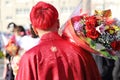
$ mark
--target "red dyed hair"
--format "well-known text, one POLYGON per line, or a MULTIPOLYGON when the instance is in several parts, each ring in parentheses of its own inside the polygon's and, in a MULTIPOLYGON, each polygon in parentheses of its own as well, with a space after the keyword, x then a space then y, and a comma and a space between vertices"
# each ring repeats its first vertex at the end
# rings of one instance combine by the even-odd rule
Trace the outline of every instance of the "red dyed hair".
MULTIPOLYGON (((30 18, 31 22, 34 27, 39 29, 46 30, 50 29, 58 19, 58 12, 55 7, 48 3, 46 3, 41 1, 37 3, 32 9, 30 13, 30 18)), ((56 27, 58 27, 57 25, 56 27)))

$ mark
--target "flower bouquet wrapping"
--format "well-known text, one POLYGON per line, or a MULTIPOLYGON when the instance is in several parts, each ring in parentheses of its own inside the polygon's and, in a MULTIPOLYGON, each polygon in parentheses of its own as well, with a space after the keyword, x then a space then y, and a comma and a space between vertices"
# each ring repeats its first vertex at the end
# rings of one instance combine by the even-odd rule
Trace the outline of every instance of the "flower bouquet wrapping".
POLYGON ((91 52, 99 55, 102 56, 110 58, 115 59, 120 55, 120 21, 118 19, 114 18, 112 18, 111 14, 111 10, 107 10, 101 11, 95 10, 95 13, 92 15, 82 14, 84 15, 76 16, 72 17, 65 25, 65 30, 64 28, 63 34, 69 36, 71 40, 77 44, 81 47, 91 52))

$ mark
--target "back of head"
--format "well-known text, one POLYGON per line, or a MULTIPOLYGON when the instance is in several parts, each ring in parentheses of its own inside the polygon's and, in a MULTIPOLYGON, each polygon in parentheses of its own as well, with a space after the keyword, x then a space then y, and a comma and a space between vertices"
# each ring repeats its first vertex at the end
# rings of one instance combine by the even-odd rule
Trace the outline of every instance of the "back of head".
POLYGON ((8 29, 12 27, 15 28, 17 26, 14 22, 10 22, 7 27, 8 29))
POLYGON ((7 27, 8 30, 13 31, 17 26, 14 22, 10 22, 7 27))
MULTIPOLYGON (((58 21, 58 12, 55 7, 48 3, 46 3, 41 1, 37 3, 32 9, 30 13, 30 18, 31 22, 35 29, 36 28, 43 30, 48 30, 52 27, 53 27, 54 23, 57 21, 58 21)), ((55 27, 60 27, 58 26, 54 26, 55 27)))

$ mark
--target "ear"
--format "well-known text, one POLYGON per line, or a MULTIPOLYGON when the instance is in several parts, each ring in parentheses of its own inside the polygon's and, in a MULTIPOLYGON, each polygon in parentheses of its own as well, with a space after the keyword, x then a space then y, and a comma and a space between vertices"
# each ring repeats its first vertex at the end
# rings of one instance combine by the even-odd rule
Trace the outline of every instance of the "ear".
POLYGON ((38 32, 36 28, 32 27, 34 32, 35 32, 36 35, 38 35, 38 32))

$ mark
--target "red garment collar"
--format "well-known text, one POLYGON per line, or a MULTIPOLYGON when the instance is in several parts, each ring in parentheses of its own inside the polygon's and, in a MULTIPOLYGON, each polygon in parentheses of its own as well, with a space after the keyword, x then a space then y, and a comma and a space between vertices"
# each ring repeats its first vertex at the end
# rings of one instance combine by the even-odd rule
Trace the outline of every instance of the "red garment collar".
POLYGON ((41 37, 41 41, 46 41, 50 40, 61 39, 61 36, 56 32, 50 32, 45 34, 41 37))

